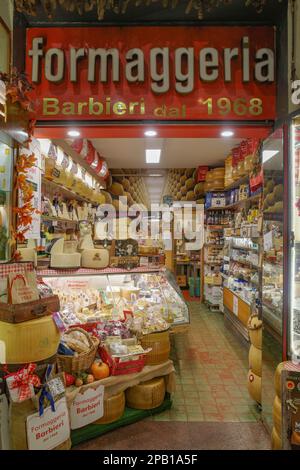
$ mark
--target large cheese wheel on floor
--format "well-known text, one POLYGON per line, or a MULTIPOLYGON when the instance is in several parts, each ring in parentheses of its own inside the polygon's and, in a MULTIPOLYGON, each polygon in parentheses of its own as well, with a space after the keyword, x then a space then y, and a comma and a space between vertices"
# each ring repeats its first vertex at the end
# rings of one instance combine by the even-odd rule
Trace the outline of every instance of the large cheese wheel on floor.
POLYGON ((254 374, 252 370, 251 369, 248 373, 248 391, 250 395, 257 403, 261 403, 261 382, 262 378, 255 374, 254 374))
POLYGON ((150 348, 152 349, 146 356, 146 365, 154 365, 161 364, 165 362, 169 359, 170 350, 170 346, 169 331, 164 331, 166 332, 153 333, 145 335, 141 338, 141 344, 144 349, 150 348))
POLYGON ((257 375, 261 377, 262 375, 262 350, 257 348, 253 345, 251 345, 249 352, 249 368, 257 375))
POLYGON ((123 391, 118 394, 104 399, 104 404, 103 402, 104 409, 104 413, 103 417, 93 423, 94 424, 109 424, 118 420, 123 416, 125 408, 125 394, 123 391))
POLYGON ((274 400, 273 407, 273 424, 275 428, 278 435, 281 435, 282 429, 282 406, 281 401, 277 395, 274 400))
POLYGON ((281 389, 281 373, 284 368, 284 362, 283 362, 279 364, 276 369, 274 379, 274 383, 276 394, 280 399, 282 394, 281 389))
POLYGON ((277 432, 274 426, 272 431, 271 438, 271 444, 272 450, 282 450, 282 441, 281 437, 277 432))
POLYGON ((59 332, 51 316, 46 316, 38 319, 15 324, 11 323, 0 322, 0 350, 5 351, 5 359, 3 362, 15 364, 20 364, 41 361, 56 354, 60 338, 59 332))
POLYGON ((126 403, 130 408, 146 410, 153 409, 159 407, 163 403, 165 395, 165 383, 164 378, 156 378, 139 384, 126 390, 126 403))

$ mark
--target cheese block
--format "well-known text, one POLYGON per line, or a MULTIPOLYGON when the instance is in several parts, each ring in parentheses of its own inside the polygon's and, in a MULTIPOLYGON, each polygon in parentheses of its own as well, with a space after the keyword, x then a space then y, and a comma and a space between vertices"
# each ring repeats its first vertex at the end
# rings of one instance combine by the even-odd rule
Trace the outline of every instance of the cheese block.
POLYGON ((12 364, 20 364, 41 361, 56 354, 60 338, 59 332, 51 316, 45 316, 36 320, 32 320, 20 323, 12 323, 0 322, 0 344, 3 348, 5 357, 1 358, 1 362, 12 364))
POLYGON ((131 295, 133 294, 137 296, 139 295, 140 289, 136 287, 132 286, 133 287, 125 287, 127 288, 122 287, 121 290, 121 295, 122 297, 128 299, 126 300, 131 300, 131 295))
POLYGON ((255 374, 254 374, 252 370, 250 370, 248 374, 248 391, 250 395, 257 403, 261 403, 261 385, 262 381, 261 377, 255 374))
POLYGON ((18 252, 20 253, 22 263, 23 262, 33 262, 35 267, 37 266, 37 253, 35 249, 31 248, 18 248, 18 252))
POLYGON ((53 268, 76 268, 80 267, 81 261, 81 253, 63 253, 64 243, 64 239, 60 237, 53 245, 50 252, 50 266, 53 268))
POLYGON ((109 266, 109 251, 105 249, 86 249, 82 251, 81 258, 81 266, 85 268, 90 268, 101 269, 105 268, 109 266))
POLYGON ((126 403, 130 408, 146 410, 153 409, 159 407, 163 402, 165 395, 165 383, 164 378, 160 377, 139 384, 126 390, 126 403))

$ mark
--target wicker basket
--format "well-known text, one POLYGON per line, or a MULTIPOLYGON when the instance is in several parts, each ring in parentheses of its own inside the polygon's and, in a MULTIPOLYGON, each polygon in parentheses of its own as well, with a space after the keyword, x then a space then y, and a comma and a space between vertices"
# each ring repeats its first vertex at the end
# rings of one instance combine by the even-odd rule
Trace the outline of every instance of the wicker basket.
POLYGON ((90 348, 88 352, 78 354, 77 356, 57 355, 57 359, 58 367, 59 371, 63 371, 71 374, 76 372, 80 372, 90 368, 95 358, 98 346, 99 346, 99 341, 96 337, 92 336, 87 332, 83 329, 78 327, 74 327, 64 333, 65 335, 75 330, 80 332, 84 334, 87 338, 89 342, 90 348))
POLYGON ((170 350, 170 346, 169 331, 163 331, 165 332, 153 333, 145 335, 141 338, 141 344, 144 349, 152 348, 152 349, 146 356, 145 365, 156 365, 161 364, 165 362, 169 359, 170 350))
POLYGON ((104 399, 104 413, 103 417, 93 423, 94 424, 109 424, 116 421, 120 419, 124 413, 125 407, 125 394, 123 391, 115 395, 104 399))
POLYGON ((130 408, 146 410, 153 409, 159 407, 162 403, 164 399, 165 395, 165 383, 164 378, 160 377, 139 384, 126 390, 126 403, 130 408))

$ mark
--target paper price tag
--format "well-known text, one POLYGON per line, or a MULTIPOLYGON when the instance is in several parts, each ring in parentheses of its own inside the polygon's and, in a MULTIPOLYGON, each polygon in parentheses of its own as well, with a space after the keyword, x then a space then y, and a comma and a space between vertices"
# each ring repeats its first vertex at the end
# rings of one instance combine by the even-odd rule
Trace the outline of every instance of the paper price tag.
POLYGON ((270 251, 273 247, 273 231, 268 231, 264 236, 264 250, 266 251, 270 251))

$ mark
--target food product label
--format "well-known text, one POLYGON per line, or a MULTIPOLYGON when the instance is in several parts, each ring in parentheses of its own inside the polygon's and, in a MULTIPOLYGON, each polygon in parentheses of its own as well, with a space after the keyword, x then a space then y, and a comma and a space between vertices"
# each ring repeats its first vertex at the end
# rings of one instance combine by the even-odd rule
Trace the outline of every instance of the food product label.
POLYGON ((270 251, 273 247, 273 231, 268 231, 264 236, 264 250, 266 251, 270 251))
POLYGON ((71 429, 77 429, 87 425, 94 422, 102 417, 104 413, 103 405, 104 395, 104 386, 99 384, 100 385, 92 385, 88 388, 84 388, 77 394, 72 403, 70 411, 71 425, 71 429))
POLYGON ((233 296, 233 312, 237 317, 238 315, 238 298, 235 296, 233 296))
POLYGON ((65 442, 70 436, 69 418, 67 405, 65 396, 55 403, 55 412, 53 412, 50 406, 45 409, 42 416, 37 412, 27 417, 27 424, 26 422, 28 449, 31 450, 50 450, 65 442))

